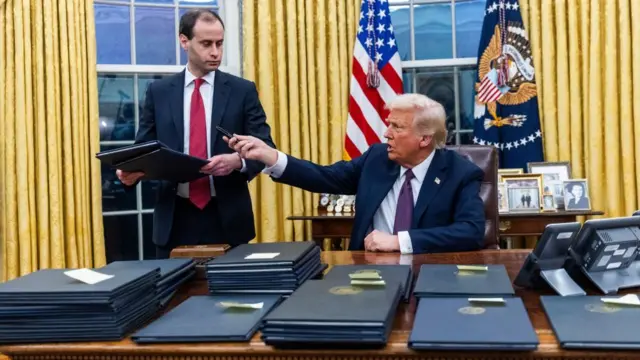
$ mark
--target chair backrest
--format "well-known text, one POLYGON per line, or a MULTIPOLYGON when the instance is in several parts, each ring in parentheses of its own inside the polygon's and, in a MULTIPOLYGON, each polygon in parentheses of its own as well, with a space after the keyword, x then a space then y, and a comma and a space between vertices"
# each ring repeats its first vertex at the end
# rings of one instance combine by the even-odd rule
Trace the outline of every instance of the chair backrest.
POLYGON ((447 147, 447 149, 454 150, 474 163, 484 171, 484 177, 480 191, 480 195, 484 204, 485 218, 485 233, 484 240, 485 248, 490 249, 499 249, 499 244, 498 240, 499 228, 498 191, 498 154, 496 149, 492 146, 468 145, 453 145, 447 147))

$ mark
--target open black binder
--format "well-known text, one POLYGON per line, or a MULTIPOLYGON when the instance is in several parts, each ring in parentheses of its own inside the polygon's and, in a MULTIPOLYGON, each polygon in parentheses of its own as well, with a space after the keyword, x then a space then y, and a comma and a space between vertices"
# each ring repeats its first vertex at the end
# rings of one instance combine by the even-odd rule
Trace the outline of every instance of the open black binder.
POLYGON ((165 180, 177 182, 189 182, 207 175, 200 172, 201 167, 208 163, 208 160, 195 157, 174 150, 169 148, 160 141, 155 140, 147 142, 126 146, 111 150, 100 152, 95 155, 102 162, 115 169, 131 172, 145 172, 144 180, 165 180))

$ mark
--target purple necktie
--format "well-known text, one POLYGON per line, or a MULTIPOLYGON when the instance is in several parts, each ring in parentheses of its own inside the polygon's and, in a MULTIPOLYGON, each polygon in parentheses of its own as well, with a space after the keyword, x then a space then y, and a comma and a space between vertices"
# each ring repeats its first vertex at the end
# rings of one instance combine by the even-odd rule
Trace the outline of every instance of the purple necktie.
POLYGON ((398 199, 395 218, 394 229, 394 235, 401 231, 408 231, 411 227, 414 205, 413 198, 413 193, 411 183, 411 179, 415 177, 411 170, 407 170, 405 173, 405 180, 401 188, 398 199))

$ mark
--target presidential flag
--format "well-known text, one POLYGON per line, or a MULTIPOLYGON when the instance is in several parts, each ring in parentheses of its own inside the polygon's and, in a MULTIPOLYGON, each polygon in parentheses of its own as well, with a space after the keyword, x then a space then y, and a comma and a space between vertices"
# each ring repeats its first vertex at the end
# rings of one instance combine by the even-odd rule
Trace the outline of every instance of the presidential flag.
POLYGON ((495 146, 499 151, 500 168, 519 168, 526 169, 527 163, 543 161, 542 136, 538 108, 537 89, 531 49, 528 36, 523 24, 518 0, 487 0, 478 54, 478 77, 475 85, 474 144, 495 146))
POLYGON ((345 139, 345 158, 351 159, 361 155, 374 143, 386 142, 383 135, 388 125, 386 121, 388 113, 384 105, 403 91, 401 60, 398 53, 388 4, 387 0, 363 0, 361 6, 360 17, 354 49, 349 101, 347 125, 345 139))

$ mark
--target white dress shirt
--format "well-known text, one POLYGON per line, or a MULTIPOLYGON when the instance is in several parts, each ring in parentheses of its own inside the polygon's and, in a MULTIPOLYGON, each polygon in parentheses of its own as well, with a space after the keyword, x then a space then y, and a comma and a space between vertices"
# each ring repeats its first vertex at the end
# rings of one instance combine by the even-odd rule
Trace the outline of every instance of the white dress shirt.
MULTIPOLYGON (((399 175, 391 189, 381 203, 374 215, 373 220, 373 229, 390 234, 393 234, 397 204, 400 191, 405 180, 405 175, 407 168, 401 167, 399 175)), ((435 153, 434 150, 424 161, 415 166, 412 170, 414 176, 411 182, 414 206, 417 201, 423 181, 426 175, 435 153)), ((262 172, 276 178, 281 177, 287 165, 287 155, 279 151, 277 161, 273 166, 265 168, 262 172)), ((408 231, 399 231, 398 236, 401 254, 413 254, 413 249, 411 239, 408 231)))
MULTIPOLYGON (((190 125, 191 99, 195 86, 195 80, 197 77, 191 73, 187 67, 185 70, 185 77, 183 101, 184 106, 183 111, 183 151, 186 155, 190 153, 190 125)), ((211 158, 211 124, 214 89, 215 71, 211 71, 201 78, 205 81, 201 85, 199 90, 202 97, 205 110, 206 131, 207 143, 207 158, 211 158)), ((184 198, 189 198, 189 183, 178 183, 177 194, 184 198)), ((216 192, 214 187, 213 176, 209 176, 210 188, 212 197, 216 196, 216 192)), ((245 162, 242 158, 242 172, 245 172, 245 162)))

